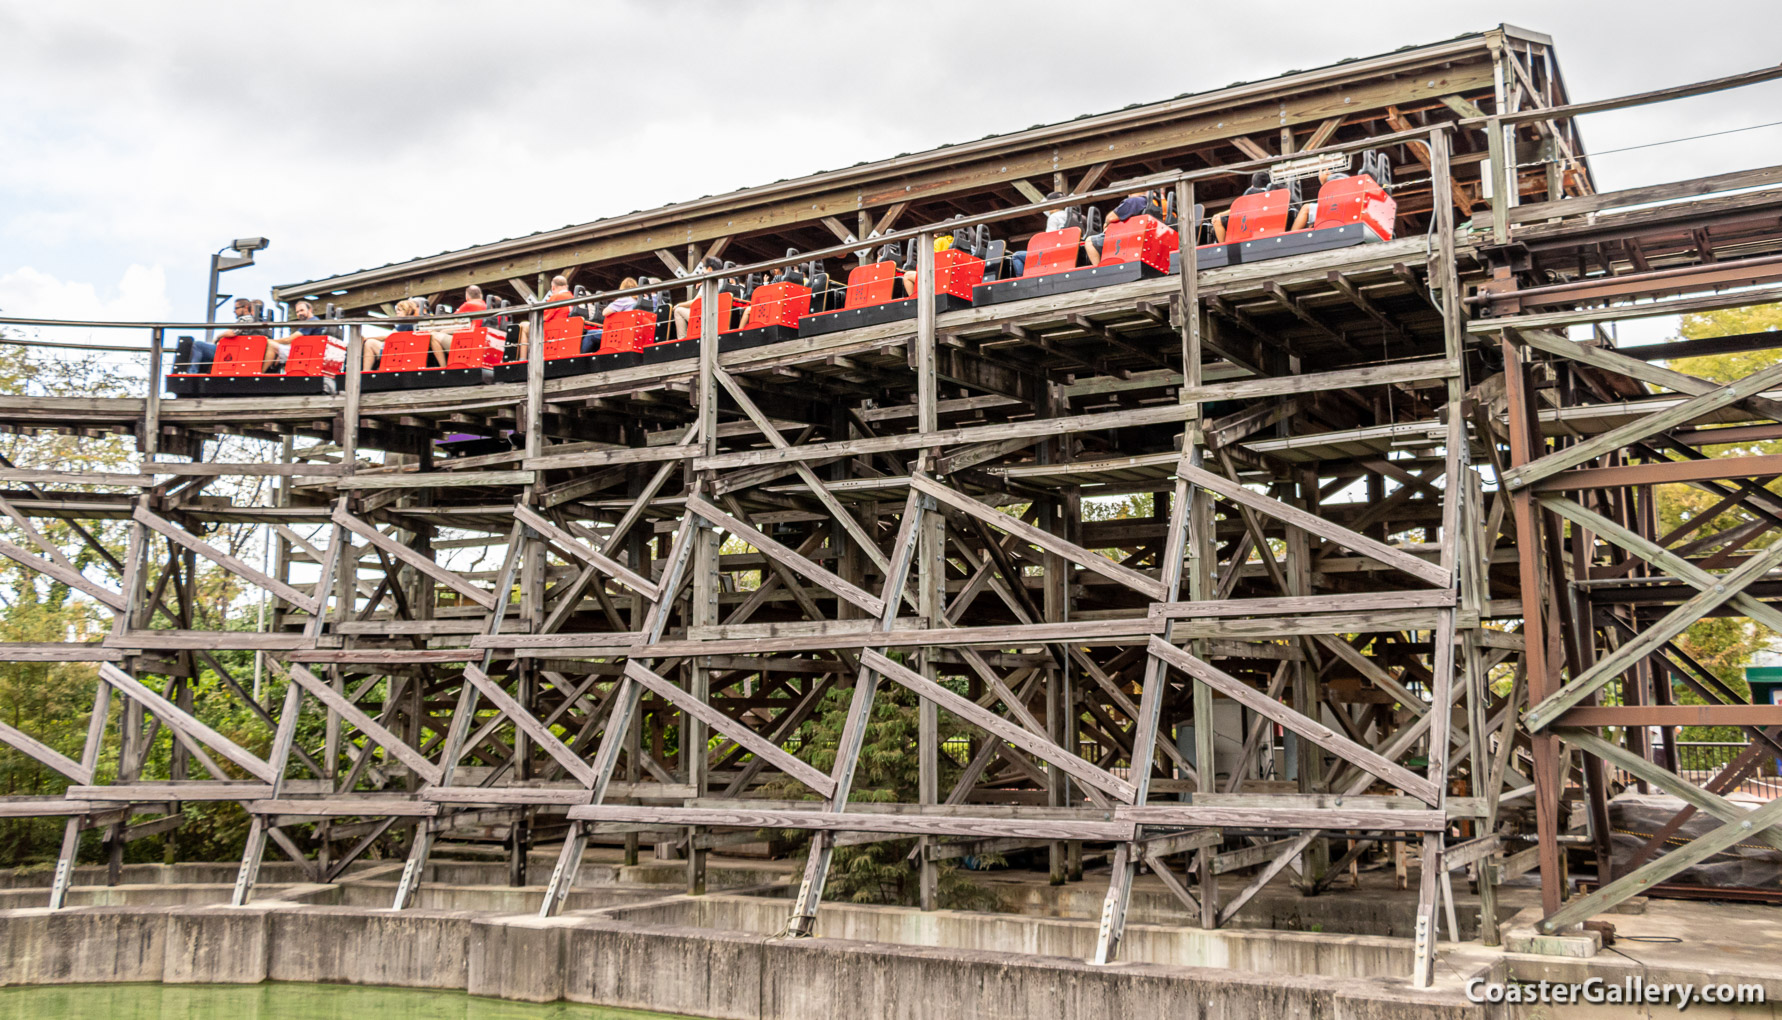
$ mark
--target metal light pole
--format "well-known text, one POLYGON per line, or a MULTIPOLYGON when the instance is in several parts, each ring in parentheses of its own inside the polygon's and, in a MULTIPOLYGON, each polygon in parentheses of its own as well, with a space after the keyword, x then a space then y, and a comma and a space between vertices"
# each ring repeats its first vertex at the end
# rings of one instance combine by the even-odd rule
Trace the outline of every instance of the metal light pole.
MULTIPOLYGON (((227 300, 231 295, 218 295, 220 273, 254 264, 253 251, 268 249, 270 242, 266 237, 238 238, 210 257, 209 281, 206 317, 205 322, 213 323, 217 321, 216 314, 221 300, 227 300), (238 253, 233 255, 223 254, 231 251, 238 253)), ((206 330, 205 341, 214 341, 214 331, 206 330)))

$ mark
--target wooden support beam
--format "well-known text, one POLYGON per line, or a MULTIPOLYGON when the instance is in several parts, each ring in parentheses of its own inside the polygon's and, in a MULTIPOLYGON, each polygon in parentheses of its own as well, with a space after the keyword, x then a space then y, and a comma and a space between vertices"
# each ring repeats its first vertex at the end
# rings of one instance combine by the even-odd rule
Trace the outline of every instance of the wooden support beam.
MULTIPOLYGON (((404 740, 374 719, 329 684, 317 677, 303 665, 294 662, 289 664, 288 675, 292 681, 314 696, 327 707, 381 746, 392 756, 403 762, 410 770, 431 784, 440 783, 440 769, 424 755, 410 747, 404 740)), ((371 753, 368 746, 364 753, 371 753)))
POLYGON ((576 535, 552 522, 522 503, 516 503, 513 509, 514 517, 548 538, 566 553, 591 565, 620 583, 644 596, 647 600, 654 601, 659 593, 653 582, 602 552, 589 547, 576 535))
POLYGON ((1131 823, 1052 818, 1038 819, 911 814, 885 814, 851 811, 842 813, 744 808, 692 808, 646 807, 601 804, 570 807, 568 817, 575 820, 679 826, 707 826, 797 829, 811 831, 863 831, 911 835, 1032 838, 1044 839, 1129 840, 1134 829, 1131 823))
POLYGON ((0 741, 33 758, 80 785, 90 785, 93 780, 93 769, 62 754, 54 749, 4 722, 0 722, 0 741))
POLYGON ((153 713, 172 731, 200 741, 263 782, 273 783, 277 775, 270 764, 245 750, 177 706, 133 677, 109 663, 101 663, 99 667, 101 677, 153 713))
POLYGON ((1438 789, 1433 782, 1410 771, 1370 749, 1330 729, 1315 719, 1269 698, 1214 666, 1154 636, 1148 643, 1149 653, 1244 705, 1368 772, 1431 804, 1438 802, 1438 789))
POLYGON ((319 603, 316 598, 254 568, 237 558, 188 533, 182 528, 158 516, 139 503, 133 513, 133 519, 168 538, 175 543, 200 555, 253 584, 265 589, 276 597, 314 614, 319 611, 319 603))
POLYGON ((1183 462, 1178 465, 1178 474, 1194 484, 1210 490, 1235 503, 1263 513, 1425 581, 1439 588, 1452 587, 1451 572, 1295 507, 1261 494, 1206 470, 1183 462))
POLYGON ((845 600, 876 616, 884 610, 884 602, 752 527, 738 520, 700 496, 695 495, 687 498, 685 506, 689 511, 754 547, 770 558, 845 600))
POLYGON ((373 526, 337 507, 330 517, 336 523, 424 574, 437 580, 486 609, 493 610, 498 606, 496 596, 466 580, 457 573, 442 566, 432 559, 389 537, 373 526))
POLYGON ((1132 785, 1059 746, 1050 740, 1025 728, 1015 726, 988 710, 905 667, 874 650, 868 649, 861 654, 862 665, 871 668, 884 677, 903 685, 922 698, 934 702, 947 711, 1047 762, 1057 766, 1081 782, 1099 789, 1124 802, 1131 803, 1135 793, 1132 785))
POLYGON ((472 684, 519 728, 579 782, 586 786, 592 786, 595 773, 592 768, 529 710, 474 664, 466 664, 464 673, 465 679, 472 684))
POLYGON ((1167 592, 1163 583, 1142 573, 1001 512, 918 473, 912 476, 911 484, 914 489, 973 517, 994 528, 1016 536, 1022 540, 1061 557, 1144 594, 1155 601, 1167 598, 1167 592))
POLYGON ((38 556, 10 542, 0 540, 0 554, 30 569, 49 576, 93 598, 109 608, 118 612, 125 612, 128 608, 123 595, 88 579, 77 570, 38 556))
POLYGON ((832 778, 787 752, 777 744, 763 737, 746 724, 733 719, 633 659, 626 663, 624 675, 705 723, 713 729, 802 783, 824 797, 832 796, 836 784, 832 778))

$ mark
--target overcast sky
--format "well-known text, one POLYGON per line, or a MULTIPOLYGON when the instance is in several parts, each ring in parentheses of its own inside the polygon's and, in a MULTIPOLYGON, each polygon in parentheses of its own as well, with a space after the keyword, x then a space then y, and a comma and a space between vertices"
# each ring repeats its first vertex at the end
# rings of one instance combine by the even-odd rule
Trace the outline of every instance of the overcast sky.
MULTIPOLYGON (((0 309, 9 314, 85 318, 201 318, 207 255, 239 236, 272 238, 259 266, 226 275, 226 291, 264 296, 273 284, 309 279, 1157 99, 1443 39, 1505 21, 1552 35, 1574 101, 1655 88, 1776 63, 1782 15, 1774 3, 1547 3, 1289 4, 1292 16, 1256 19, 1254 4, 926 1, 879 3, 600 2, 157 2, 0 0, 0 309)), ((1773 85, 1582 121, 1603 189, 1782 162, 1782 126, 1616 154, 1607 150, 1782 120, 1782 86, 1773 85)))

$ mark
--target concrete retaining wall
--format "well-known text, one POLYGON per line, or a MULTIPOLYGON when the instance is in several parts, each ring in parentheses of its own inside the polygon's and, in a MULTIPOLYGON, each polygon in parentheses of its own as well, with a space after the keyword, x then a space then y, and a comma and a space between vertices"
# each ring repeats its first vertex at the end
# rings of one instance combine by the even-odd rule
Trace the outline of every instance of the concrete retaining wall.
POLYGON ((957 1017, 996 1014, 1103 1020, 1110 1016, 1192 1016, 1209 1020, 1251 1020, 1256 1017, 1346 1020, 1479 1016, 1455 989, 1416 993, 1399 978, 1309 977, 1139 963, 1097 967, 1069 959, 837 939, 777 940, 761 934, 642 924, 592 914, 554 918, 477 916, 464 912, 300 906, 266 901, 251 907, 89 907, 0 911, 0 984, 98 983, 128 981, 251 983, 265 980, 354 983, 467 990, 473 994, 532 1001, 572 1001, 743 1020, 801 1020, 812 1016, 957 1017))
MULTIPOLYGON (((1403 940, 1369 936, 1203 929, 1129 923, 1120 955, 1126 961, 1183 966, 1230 968, 1265 973, 1353 977, 1402 976, 1412 969, 1411 946, 1403 940)), ((961 911, 924 911, 831 902, 818 915, 817 936, 824 938, 1080 959, 1092 957, 1099 929, 1097 922, 961 911)), ((770 935, 783 927, 790 904, 788 900, 734 895, 710 895, 703 897, 680 897, 639 907, 616 907, 603 913, 608 917, 633 923, 679 925, 770 935)))

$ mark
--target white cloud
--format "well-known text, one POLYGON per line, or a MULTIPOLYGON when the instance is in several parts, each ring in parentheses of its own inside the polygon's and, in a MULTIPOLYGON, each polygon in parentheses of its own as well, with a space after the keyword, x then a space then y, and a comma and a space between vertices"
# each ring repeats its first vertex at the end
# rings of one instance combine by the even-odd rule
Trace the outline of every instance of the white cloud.
POLYGON ((24 266, 0 276, 0 311, 15 317, 49 317, 73 319, 141 321, 167 318, 171 310, 164 269, 158 265, 151 267, 133 263, 124 270, 116 284, 103 290, 92 282, 63 280, 29 266, 24 266))
MULTIPOLYGON (((787 0, 766 4, 537 1, 516 18, 464 0, 137 3, 107 0, 62 5, 0 0, 0 132, 10 156, 0 162, 0 270, 28 262, 54 277, 106 280, 132 263, 165 266, 178 319, 200 318, 206 256, 235 236, 266 235, 276 242, 255 267, 228 276, 228 291, 264 295, 266 288, 870 160, 1321 64, 1489 27, 1476 5, 1441 0, 1381 31, 1330 4, 1269 26, 1269 45, 1255 48, 1256 17, 1240 7, 1139 0, 1081 33, 1066 29, 1082 12, 1071 0, 1030 0, 1020 5, 914 0, 893 8, 787 0), (1124 29, 1159 41, 1144 60, 1128 60, 1111 41, 1124 29), (1177 42, 1195 37, 1194 60, 1175 59, 1177 42)), ((1765 32, 1653 34, 1650 26, 1669 14, 1653 0, 1626 0, 1606 19, 1596 5, 1510 0, 1487 12, 1553 34, 1574 100, 1670 85, 1773 61, 1765 32)), ((1782 84, 1584 120, 1591 151, 1770 121, 1782 84)), ((1782 161, 1782 128, 1606 156, 1597 180, 1606 189, 1782 161)), ((1716 12, 1717 24, 1767 24, 1773 14, 1762 0, 1741 0, 1716 12)))

